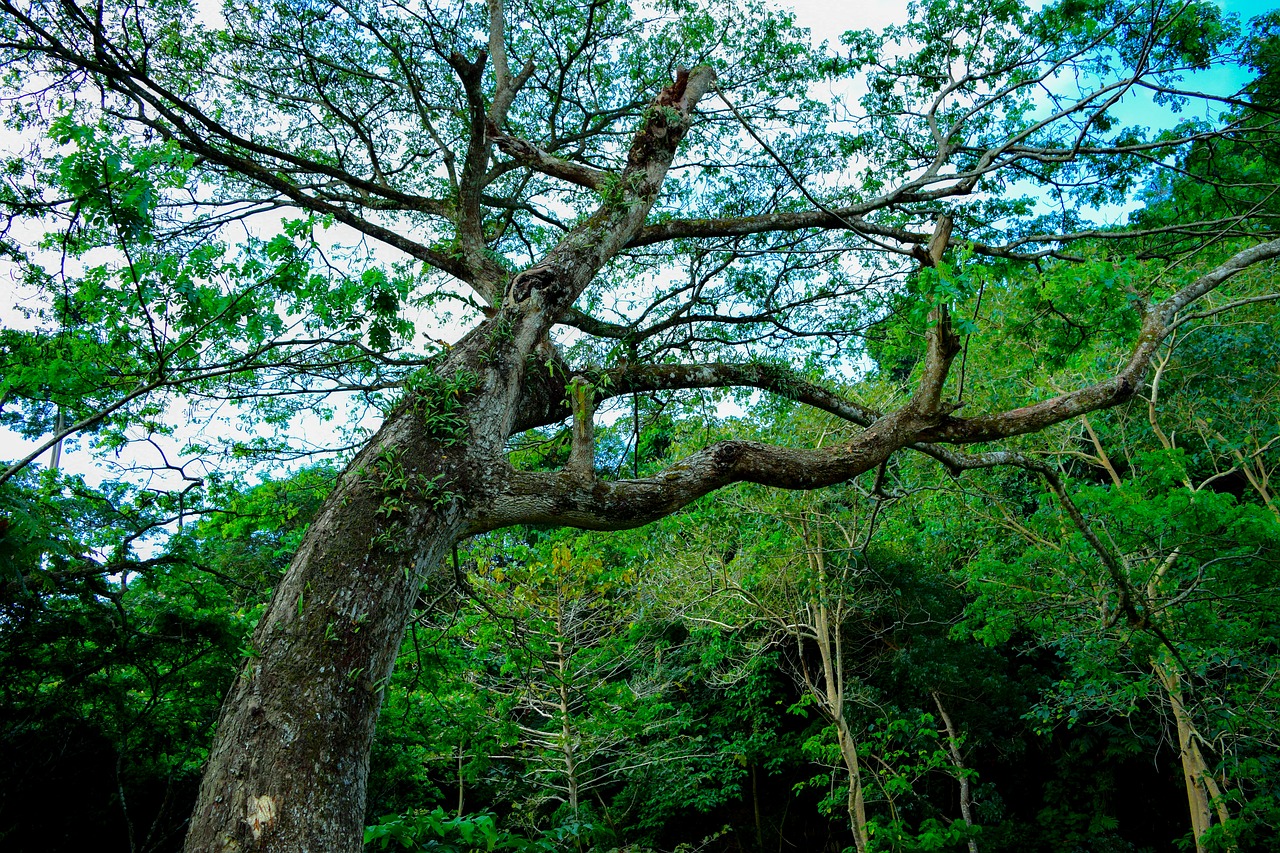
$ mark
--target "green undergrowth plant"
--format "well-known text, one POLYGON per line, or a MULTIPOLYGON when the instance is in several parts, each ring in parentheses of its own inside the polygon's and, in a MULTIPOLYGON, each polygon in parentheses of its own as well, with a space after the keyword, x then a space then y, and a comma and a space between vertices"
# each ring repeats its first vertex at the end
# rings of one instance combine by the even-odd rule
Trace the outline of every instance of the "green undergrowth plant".
POLYGON ((494 851, 514 851, 518 853, 549 853, 561 849, 557 839, 546 837, 531 839, 500 828, 495 816, 489 813, 466 814, 449 817, 441 806, 431 811, 420 810, 402 814, 385 816, 365 829, 364 842, 367 849, 382 850, 431 851, 435 853, 488 853, 494 851))

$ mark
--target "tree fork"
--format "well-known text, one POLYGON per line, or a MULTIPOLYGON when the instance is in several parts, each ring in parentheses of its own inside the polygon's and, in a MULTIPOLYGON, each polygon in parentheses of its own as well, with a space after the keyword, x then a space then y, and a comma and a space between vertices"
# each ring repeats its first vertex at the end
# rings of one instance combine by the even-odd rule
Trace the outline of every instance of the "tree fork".
MULTIPOLYGON (((342 853, 361 849, 369 755, 383 694, 420 588, 479 512, 501 492, 511 472, 504 448, 522 410, 528 361, 549 347, 549 327, 643 223, 690 120, 692 109, 711 81, 710 68, 680 73, 635 134, 627 165, 619 178, 623 199, 608 199, 539 263, 512 277, 495 312, 456 346, 422 389, 410 393, 345 471, 309 529, 252 637, 251 653, 224 704, 184 848, 190 853, 261 851, 342 853), (446 399, 425 399, 432 394, 468 395, 464 405, 444 417, 446 399)), ((480 65, 460 63, 464 76, 480 65)), ((582 413, 577 428, 589 430, 582 413)))

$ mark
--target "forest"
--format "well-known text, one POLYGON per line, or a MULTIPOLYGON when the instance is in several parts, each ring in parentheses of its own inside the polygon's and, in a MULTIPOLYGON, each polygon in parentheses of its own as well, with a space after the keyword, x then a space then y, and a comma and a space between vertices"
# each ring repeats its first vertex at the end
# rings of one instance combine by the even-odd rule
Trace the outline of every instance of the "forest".
POLYGON ((899 24, 813 33, 775 3, 683 0, 0 0, 0 681, 0 849, 15 851, 749 853, 1276 851, 1280 839, 1280 11, 1195 0, 912 0, 899 24))

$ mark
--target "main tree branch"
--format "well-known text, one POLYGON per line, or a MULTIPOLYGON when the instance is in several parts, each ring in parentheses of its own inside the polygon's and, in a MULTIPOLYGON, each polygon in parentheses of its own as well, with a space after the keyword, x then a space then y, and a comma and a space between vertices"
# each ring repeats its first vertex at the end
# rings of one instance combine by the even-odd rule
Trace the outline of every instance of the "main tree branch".
POLYGON ((704 66, 692 70, 680 69, 674 82, 660 92, 654 103, 648 108, 630 146, 625 167, 619 173, 608 175, 600 207, 568 233, 539 263, 512 277, 506 299, 515 306, 537 295, 522 312, 537 311, 546 323, 543 334, 592 282, 601 269, 621 251, 640 230, 661 189, 679 145, 690 126, 694 109, 713 81, 714 71, 704 66))
POLYGON ((545 523, 611 531, 637 527, 667 516, 702 496, 738 481, 790 489, 813 489, 840 483, 876 466, 905 444, 914 430, 901 414, 878 421, 844 446, 815 450, 779 447, 752 441, 723 441, 696 452, 649 478, 615 481, 585 480, 570 471, 550 473, 510 471, 502 494, 472 520, 469 535, 521 523, 545 523))
POLYGON ((813 489, 836 484, 873 468, 897 451, 909 447, 937 458, 953 470, 1017 463, 1017 454, 1001 453, 963 458, 935 443, 972 444, 1028 433, 1128 400, 1141 386, 1156 348, 1173 328, 1180 310, 1250 266, 1280 256, 1280 239, 1243 250, 1144 312, 1143 327, 1129 360, 1114 377, 1034 405, 969 419, 951 418, 942 409, 918 405, 915 398, 900 410, 883 416, 807 383, 793 383, 793 378, 760 365, 669 366, 620 371, 606 395, 667 388, 722 387, 727 384, 768 387, 869 427, 842 446, 816 450, 782 447, 748 441, 722 441, 680 460, 651 478, 587 482, 570 472, 544 473, 509 471, 503 491, 486 511, 473 518, 470 534, 520 523, 555 523, 590 529, 622 529, 640 526, 670 514, 702 496, 730 484, 743 481, 788 489, 813 489))
POLYGON ((919 436, 922 441, 970 444, 1035 432, 1054 424, 1126 401, 1140 388, 1157 347, 1177 327, 1177 315, 1186 307, 1249 267, 1280 256, 1280 238, 1242 250, 1162 301, 1145 309, 1137 343, 1127 362, 1115 376, 1101 382, 1030 405, 1003 412, 967 418, 948 418, 919 436))
MULTIPOLYGON (((908 406, 922 416, 953 411, 959 404, 943 404, 942 393, 952 362, 960 350, 960 340, 953 328, 949 307, 945 301, 939 301, 928 314, 929 327, 926 331, 927 346, 923 372, 908 406)), ((953 220, 948 214, 939 218, 927 249, 921 249, 917 256, 924 267, 931 269, 937 268, 949 243, 953 220)))

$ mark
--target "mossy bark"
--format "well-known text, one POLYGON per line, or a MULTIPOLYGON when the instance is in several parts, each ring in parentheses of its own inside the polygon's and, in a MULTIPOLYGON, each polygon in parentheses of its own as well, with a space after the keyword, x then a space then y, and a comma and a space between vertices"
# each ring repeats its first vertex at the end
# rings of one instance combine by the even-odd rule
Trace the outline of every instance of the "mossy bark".
MULTIPOLYGON (((410 412, 392 419, 351 465, 318 516, 254 632, 249 655, 225 702, 187 841, 187 851, 355 851, 361 846, 369 755, 384 689, 413 606, 423 582, 449 551, 464 523, 459 500, 430 509, 399 493, 389 508, 371 464, 377 455, 410 449, 416 429, 410 412)), ((436 459, 429 469, 443 468, 436 459)))

